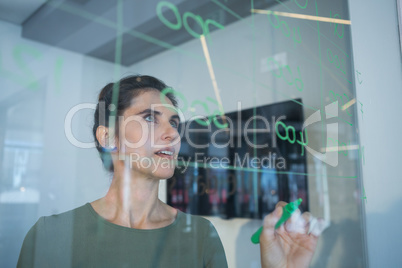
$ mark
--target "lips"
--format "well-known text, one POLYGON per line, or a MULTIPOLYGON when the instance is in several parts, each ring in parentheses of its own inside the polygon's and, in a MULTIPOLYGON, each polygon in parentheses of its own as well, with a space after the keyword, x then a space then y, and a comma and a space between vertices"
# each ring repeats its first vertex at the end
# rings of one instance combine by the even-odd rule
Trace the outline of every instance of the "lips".
POLYGON ((161 157, 167 158, 169 159, 173 159, 174 153, 175 153, 175 149, 171 147, 168 147, 161 149, 154 153, 157 155, 161 157))

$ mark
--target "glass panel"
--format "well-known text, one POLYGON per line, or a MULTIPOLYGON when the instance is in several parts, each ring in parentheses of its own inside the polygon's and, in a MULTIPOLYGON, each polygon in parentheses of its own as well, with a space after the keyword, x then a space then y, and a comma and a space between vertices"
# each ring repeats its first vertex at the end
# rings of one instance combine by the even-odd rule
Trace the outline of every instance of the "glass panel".
MULTIPOLYGON (((263 217, 272 211, 279 200, 290 202, 302 197, 301 210, 325 219, 327 227, 320 240, 311 267, 366 267, 364 223, 364 189, 361 185, 360 165, 364 160, 364 147, 360 147, 357 120, 361 107, 355 96, 353 59, 348 1, 274 0, 239 1, 235 0, 189 1, 122 1, 67 0, 63 1, 49 1, 34 9, 20 26, 0 20, 2 39, 0 46, 0 121, 3 125, 0 129, 0 260, 6 267, 15 266, 24 236, 39 217, 64 212, 105 196, 113 176, 104 170, 93 142, 93 114, 99 92, 106 84, 130 74, 152 75, 161 79, 173 88, 182 112, 181 130, 198 129, 183 136, 178 166, 172 179, 161 182, 159 196, 164 202, 187 213, 204 216, 214 224, 221 238, 230 267, 260 267, 259 248, 250 242, 251 235, 261 226, 263 217), (209 144, 200 149, 194 144, 209 144), (267 147, 255 148, 266 143, 267 147), (195 161, 197 153, 201 161, 195 161)), ((68 230, 73 238, 74 230, 68 230)))

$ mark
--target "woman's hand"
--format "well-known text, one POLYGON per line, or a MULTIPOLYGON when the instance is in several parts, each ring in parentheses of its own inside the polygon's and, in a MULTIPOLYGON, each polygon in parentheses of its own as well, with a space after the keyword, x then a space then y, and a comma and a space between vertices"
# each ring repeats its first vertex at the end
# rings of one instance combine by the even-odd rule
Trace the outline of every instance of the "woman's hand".
POLYGON ((290 219, 278 229, 274 229, 277 222, 281 217, 283 212, 283 208, 287 203, 281 201, 276 206, 275 210, 264 218, 263 226, 263 230, 260 237, 261 263, 263 268, 279 268, 308 267, 312 259, 317 243, 318 237, 325 228, 325 224, 323 220, 316 220, 310 213, 306 212, 300 215, 300 210, 295 211, 290 219))

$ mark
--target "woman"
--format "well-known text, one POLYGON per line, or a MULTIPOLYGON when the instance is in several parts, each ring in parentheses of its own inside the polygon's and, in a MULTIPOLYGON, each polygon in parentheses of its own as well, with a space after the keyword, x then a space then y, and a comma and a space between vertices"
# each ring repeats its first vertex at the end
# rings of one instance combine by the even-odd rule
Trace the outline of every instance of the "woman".
MULTIPOLYGON (((227 267, 227 261, 221 241, 213 225, 202 217, 186 214, 162 202, 158 197, 159 181, 173 177, 175 160, 180 150, 180 137, 177 130, 179 119, 176 109, 177 102, 172 94, 163 94, 162 91, 167 87, 162 81, 150 76, 130 76, 121 80, 116 84, 109 84, 102 89, 95 113, 95 123, 93 129, 96 147, 100 153, 105 168, 114 174, 108 193, 104 197, 75 209, 64 213, 40 218, 27 234, 22 247, 17 267, 208 267, 227 267), (112 103, 115 97, 118 101, 116 106, 112 103)), ((284 226, 274 232, 274 225, 281 215, 283 203, 279 203, 276 210, 264 219, 264 230, 261 236, 261 260, 263 267, 290 267, 294 265, 298 267, 308 266, 315 249, 318 233, 307 234, 309 215, 305 214, 301 217, 294 217, 284 226)))

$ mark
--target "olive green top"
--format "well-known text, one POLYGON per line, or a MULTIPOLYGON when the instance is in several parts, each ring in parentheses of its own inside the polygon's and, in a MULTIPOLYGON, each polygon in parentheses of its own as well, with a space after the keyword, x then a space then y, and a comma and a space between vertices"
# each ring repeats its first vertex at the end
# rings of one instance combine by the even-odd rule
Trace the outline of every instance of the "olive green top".
POLYGON ((114 224, 106 220, 94 211, 89 202, 81 207, 56 215, 41 217, 29 231, 24 240, 18 262, 17 267, 159 267, 227 267, 226 256, 220 239, 213 225, 205 218, 184 213, 179 210, 175 220, 172 224, 158 229, 134 229, 114 224))

